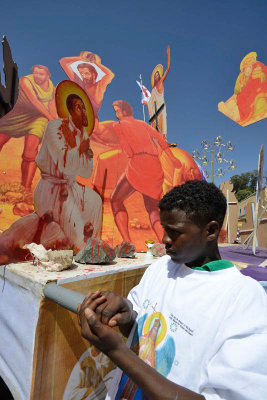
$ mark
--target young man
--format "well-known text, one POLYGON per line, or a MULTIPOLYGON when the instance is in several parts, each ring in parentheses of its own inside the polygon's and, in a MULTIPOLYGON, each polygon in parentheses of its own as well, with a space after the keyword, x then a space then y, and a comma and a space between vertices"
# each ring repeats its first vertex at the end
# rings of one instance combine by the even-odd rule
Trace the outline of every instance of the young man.
POLYGON ((78 306, 78 316, 83 336, 108 356, 124 373, 120 383, 116 399, 162 399, 196 400, 200 399, 215 400, 240 400, 265 399, 267 391, 267 337, 266 294, 257 282, 242 275, 231 262, 220 258, 217 241, 226 210, 226 201, 223 195, 215 185, 202 181, 189 181, 183 185, 176 187, 166 194, 159 203, 161 222, 164 229, 163 243, 166 247, 167 255, 150 266, 146 271, 138 286, 132 289, 127 300, 112 293, 98 292, 88 295, 83 304, 78 306), (129 350, 113 327, 118 325, 124 335, 128 335, 136 321, 137 327, 132 343, 137 345, 139 358, 133 351, 129 350))

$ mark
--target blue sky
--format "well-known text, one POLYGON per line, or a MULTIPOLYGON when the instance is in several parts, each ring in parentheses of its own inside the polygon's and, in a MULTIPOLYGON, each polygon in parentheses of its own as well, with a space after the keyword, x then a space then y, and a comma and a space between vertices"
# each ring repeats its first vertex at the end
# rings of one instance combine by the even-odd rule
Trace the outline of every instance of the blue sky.
MULTIPOLYGON (((234 173, 246 172, 257 168, 260 146, 264 143, 266 150, 267 119, 243 128, 217 111, 217 102, 227 100, 233 93, 234 84, 239 72, 240 61, 249 51, 257 51, 258 60, 267 65, 267 0, 243 1, 236 0, 212 1, 208 0, 166 1, 151 0, 130 2, 126 1, 54 1, 48 0, 43 2, 14 0, 1 5, 0 24, 0 35, 6 35, 11 47, 14 58, 18 65, 20 76, 30 74, 32 65, 43 64, 50 68, 54 85, 66 77, 58 62, 61 57, 79 55, 81 50, 93 51, 101 56, 103 64, 109 67, 115 74, 115 78, 107 89, 99 115, 101 120, 115 119, 111 103, 117 99, 124 99, 132 105, 135 117, 142 120, 142 109, 140 101, 140 93, 135 81, 141 72, 145 84, 150 90, 150 81, 151 73, 156 64, 162 63, 165 69, 167 60, 166 51, 167 45, 171 46, 171 69, 164 85, 168 119, 168 141, 173 141, 191 154, 194 149, 198 148, 202 139, 212 140, 219 135, 235 144, 236 148, 232 156, 239 166, 234 173)), ((232 173, 227 173, 226 178, 230 177, 232 173)))

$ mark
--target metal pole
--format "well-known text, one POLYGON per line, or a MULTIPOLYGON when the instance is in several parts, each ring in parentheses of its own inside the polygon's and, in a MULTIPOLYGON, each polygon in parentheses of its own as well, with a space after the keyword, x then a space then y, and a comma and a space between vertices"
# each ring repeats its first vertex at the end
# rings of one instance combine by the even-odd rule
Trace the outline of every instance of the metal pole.
MULTIPOLYGON (((143 113, 144 123, 145 121, 145 114, 144 105, 142 102, 143 109, 143 113)), ((141 86, 143 86, 142 79, 142 77, 140 73, 140 78, 141 86)))
POLYGON ((253 236, 252 247, 252 251, 254 255, 256 254, 257 240, 257 229, 259 225, 258 222, 258 216, 259 204, 259 200, 257 201, 256 199, 256 204, 254 214, 254 223, 253 236))
POLYGON ((211 160, 211 175, 212 183, 214 183, 214 166, 213 151, 213 144, 211 144, 211 157, 212 155, 211 160))
POLYGON ((86 296, 80 293, 73 290, 67 289, 59 285, 58 285, 54 282, 50 283, 48 283, 44 288, 44 296, 49 299, 55 302, 65 308, 74 313, 77 313, 77 308, 78 304, 81 304, 86 296))
POLYGON ((227 229, 227 233, 228 243, 230 243, 230 230, 229 215, 229 191, 227 188, 227 226, 226 224, 227 229))

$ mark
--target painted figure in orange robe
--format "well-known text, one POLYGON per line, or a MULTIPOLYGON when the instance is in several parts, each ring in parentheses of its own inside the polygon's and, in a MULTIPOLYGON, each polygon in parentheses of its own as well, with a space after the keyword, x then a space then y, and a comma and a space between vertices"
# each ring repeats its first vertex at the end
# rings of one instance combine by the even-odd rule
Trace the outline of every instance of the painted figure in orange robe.
POLYGON ((101 59, 99 56, 88 51, 81 51, 80 56, 68 57, 62 58, 59 62, 69 79, 79 84, 86 92, 92 104, 95 117, 95 132, 99 127, 98 113, 101 106, 106 88, 115 76, 111 70, 101 64, 101 59))
POLYGON ((116 135, 120 142, 120 146, 129 159, 125 171, 121 176, 111 196, 111 205, 115 221, 119 231, 124 241, 130 241, 128 226, 128 214, 123 202, 136 191, 142 194, 146 210, 149 215, 151 226, 156 234, 159 241, 161 241, 162 233, 158 208, 158 203, 162 195, 162 190, 164 175, 159 157, 162 150, 166 153, 174 167, 179 168, 181 164, 173 155, 168 146, 166 141, 159 132, 144 122, 134 119, 132 107, 126 102, 120 99, 112 104, 119 122, 114 124, 113 128, 116 135))
POLYGON ((234 93, 236 96, 236 100, 239 111, 240 117, 239 123, 243 124, 248 121, 253 117, 263 115, 261 116, 267 115, 267 66, 257 60, 257 53, 251 52, 241 61, 240 67, 241 71, 237 79, 235 86, 234 93))
POLYGON ((240 72, 236 81, 233 95, 225 102, 221 101, 218 105, 218 110, 242 126, 246 126, 252 124, 265 118, 267 118, 267 66, 257 60, 257 52, 249 52, 242 60, 240 64, 240 72))
POLYGON ((37 167, 35 161, 38 152, 38 148, 43 136, 47 123, 52 120, 58 118, 55 103, 55 89, 53 84, 49 78, 51 76, 48 68, 41 65, 36 65, 32 67, 32 74, 21 78, 19 82, 19 97, 14 107, 10 112, 0 119, 0 151, 7 142, 12 138, 25 137, 24 151, 22 155, 21 172, 21 183, 26 189, 30 189, 37 167))

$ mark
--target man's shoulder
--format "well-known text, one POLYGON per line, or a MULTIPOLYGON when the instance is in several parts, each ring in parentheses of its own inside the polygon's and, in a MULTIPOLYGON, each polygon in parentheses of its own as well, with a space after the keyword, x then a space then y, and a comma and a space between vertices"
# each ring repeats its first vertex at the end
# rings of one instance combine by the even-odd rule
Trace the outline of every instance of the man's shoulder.
POLYGON ((61 126, 64 119, 58 118, 60 119, 55 119, 48 122, 46 128, 45 136, 48 137, 49 135, 53 135, 54 133, 59 131, 60 126, 61 126))
POLYGON ((259 291, 264 292, 264 290, 260 283, 256 280, 248 276, 244 275, 239 271, 239 282, 241 286, 249 290, 250 292, 254 291, 259 291))
POLYGON ((166 273, 168 270, 169 266, 171 262, 171 258, 168 256, 166 255, 161 257, 152 263, 147 269, 147 276, 159 275, 166 275, 166 273))
POLYGON ((28 74, 30 75, 22 76, 19 81, 19 86, 21 86, 25 85, 31 87, 32 87, 33 79, 33 74, 28 74))
POLYGON ((147 125, 144 121, 140 120, 137 119, 132 116, 128 116, 130 117, 125 117, 120 120, 120 124, 131 125, 131 124, 136 125, 147 125))
POLYGON ((264 289, 259 282, 252 278, 248 276, 243 275, 237 268, 233 269, 231 267, 232 273, 228 275, 229 285, 233 286, 232 287, 232 292, 234 295, 233 300, 243 303, 245 309, 252 309, 259 310, 263 308, 267 309, 267 297, 264 289))
POLYGON ((49 79, 49 86, 50 86, 54 87, 52 88, 55 89, 55 87, 51 79, 49 79))
POLYGON ((47 127, 52 128, 60 127, 60 126, 64 120, 65 119, 59 118, 57 119, 55 119, 48 122, 47 127))

